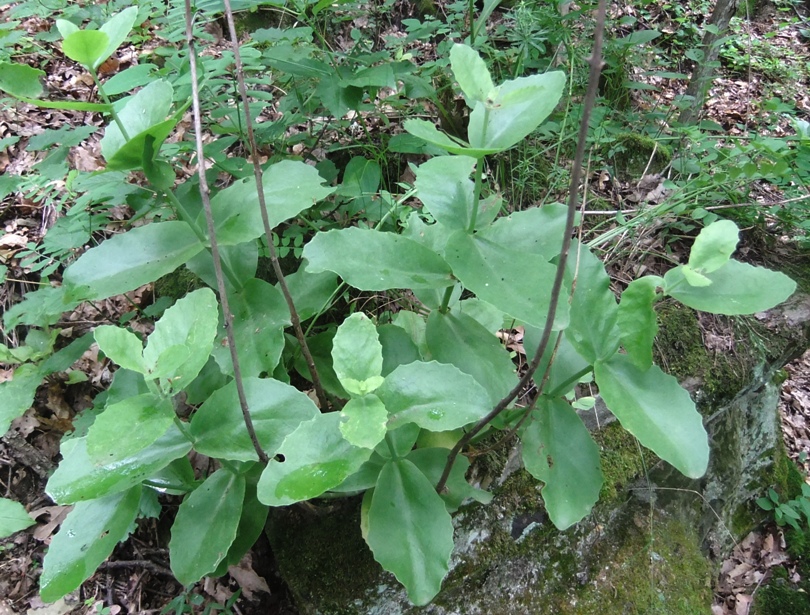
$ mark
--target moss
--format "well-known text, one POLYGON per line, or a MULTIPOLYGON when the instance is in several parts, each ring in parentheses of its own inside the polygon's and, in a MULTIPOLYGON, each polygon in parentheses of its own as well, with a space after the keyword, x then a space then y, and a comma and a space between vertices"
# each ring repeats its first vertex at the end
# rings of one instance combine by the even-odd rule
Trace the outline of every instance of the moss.
POLYGON ((615 136, 612 148, 615 171, 621 177, 625 179, 640 179, 644 173, 657 173, 661 171, 671 162, 672 152, 669 147, 647 136, 634 133, 621 133, 615 136))
MULTIPOLYGON (((659 333, 656 339, 656 359, 665 371, 674 376, 682 383, 687 384, 698 382, 697 400, 701 406, 717 408, 728 402, 748 384, 749 374, 754 365, 753 356, 744 344, 738 344, 734 351, 717 355, 706 349, 703 339, 703 332, 695 312, 689 308, 674 302, 665 302, 659 305, 658 312, 659 333)), ((736 330, 733 335, 737 340, 736 330)))
POLYGON ((154 284, 155 297, 168 297, 172 299, 177 300, 185 296, 194 290, 205 287, 204 283, 200 278, 185 267, 181 267, 176 270, 158 279, 154 284))
POLYGON ((761 588, 756 594, 753 606, 750 612, 753 615, 810 615, 810 594, 793 588, 782 579, 778 579, 776 582, 761 588))
POLYGON ((622 488, 655 464, 658 459, 652 452, 645 448, 640 446, 634 436, 628 432, 617 423, 614 423, 592 434, 600 449, 600 453, 604 482, 600 495, 600 501, 607 500, 615 500, 622 488))
POLYGON ((281 574, 300 604, 318 604, 321 613, 335 615, 358 613, 352 602, 362 596, 365 590, 376 586, 382 570, 363 540, 360 530, 360 499, 354 498, 337 505, 324 513, 307 513, 298 508, 274 510, 267 531, 281 574))
POLYGON ((802 494, 802 486, 805 482, 804 476, 792 460, 788 457, 786 452, 782 443, 780 442, 774 456, 774 464, 772 470, 772 483, 777 491, 783 499, 788 500, 798 497, 802 494))

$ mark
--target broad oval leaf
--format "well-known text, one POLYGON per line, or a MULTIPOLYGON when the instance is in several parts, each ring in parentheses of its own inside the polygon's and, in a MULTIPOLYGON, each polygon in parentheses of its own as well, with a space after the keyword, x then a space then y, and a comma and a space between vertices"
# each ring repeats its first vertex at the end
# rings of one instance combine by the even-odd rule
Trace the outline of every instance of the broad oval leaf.
POLYGON ((24 414, 32 405, 38 388, 46 374, 36 365, 28 363, 20 366, 15 370, 11 380, 0 382, 0 436, 6 434, 13 420, 24 414))
POLYGON ((458 428, 476 421, 486 415, 491 408, 490 400, 486 390, 472 377, 450 364, 417 361, 397 368, 387 376, 384 383, 376 392, 389 412, 388 428, 393 430, 408 423, 414 423, 425 429, 433 431, 446 431, 458 428))
POLYGON ((381 376, 383 364, 382 346, 379 340, 376 328, 372 321, 362 313, 355 313, 346 319, 339 327, 333 341, 332 350, 333 368, 342 385, 350 394, 362 396, 375 390, 383 381, 381 376))
POLYGON ((178 581, 184 585, 192 584, 215 570, 220 562, 227 554, 236 537, 245 495, 245 477, 220 468, 211 475, 183 501, 179 508, 172 528, 169 549, 171 568, 178 581))
POLYGON ((137 18, 139 10, 137 6, 131 6, 121 11, 112 17, 98 29, 108 35, 109 39, 109 43, 101 55, 93 64, 93 68, 96 68, 112 55, 126 39, 130 32, 137 18))
POLYGON ((68 35, 63 41, 62 48, 64 54, 73 60, 87 67, 92 69, 103 55, 110 42, 109 36, 105 33, 97 30, 78 30, 68 35))
POLYGON ((172 390, 177 392, 189 385, 204 367, 212 348, 218 327, 218 301, 212 289, 203 288, 194 291, 179 300, 165 312, 155 325, 154 331, 150 334, 142 356, 149 372, 157 372, 166 352, 178 346, 186 351, 185 357, 170 368, 160 369, 160 377, 170 380, 172 390))
POLYGON ((470 177, 477 159, 466 156, 437 156, 417 167, 415 185, 418 197, 425 207, 436 220, 449 229, 468 231, 473 209, 474 185, 470 177))
POLYGON ((355 446, 372 449, 384 439, 387 429, 388 412, 379 397, 373 394, 369 394, 361 397, 355 397, 348 401, 340 412, 341 418, 346 420, 340 424, 340 431, 349 443, 355 446))
POLYGON ((173 421, 175 415, 171 400, 150 393, 129 398, 108 406, 97 417, 89 429, 87 437, 87 453, 91 461, 100 466, 115 463, 136 454, 152 444, 167 432, 173 421))
POLYGON ((77 588, 94 573, 97 567, 106 560, 117 544, 127 536, 138 512, 142 488, 138 485, 126 491, 98 499, 78 503, 61 524, 60 530, 53 538, 43 562, 43 570, 40 580, 40 596, 44 602, 53 602, 77 588))
POLYGON ((138 227, 112 237, 86 252, 65 270, 64 281, 74 287, 86 287, 88 300, 97 300, 130 291, 170 273, 204 248, 188 224, 181 221, 167 221, 138 227))
POLYGON ((502 398, 517 384, 518 380, 513 363, 496 336, 466 314, 442 314, 435 310, 429 316, 426 329, 426 342, 432 358, 441 363, 449 363, 473 377, 488 393, 490 402, 495 404, 502 398))
POLYGON ((691 249, 688 263, 691 268, 702 273, 711 273, 726 264, 735 250, 739 239, 739 230, 736 224, 729 220, 719 220, 703 228, 697 236, 691 249))
POLYGON ((734 260, 730 260, 718 270, 706 274, 712 285, 702 287, 689 285, 686 281, 681 266, 668 271, 664 277, 666 294, 694 309, 715 314, 734 315, 751 314, 770 309, 786 300, 795 292, 796 283, 784 274, 761 267, 757 267, 734 260))
POLYGON ((403 128, 409 133, 452 154, 463 155, 478 158, 501 151, 501 148, 474 148, 465 144, 461 144, 438 130, 433 123, 425 120, 410 119, 403 122, 403 128))
POLYGON ((209 574, 213 577, 222 576, 227 573, 229 567, 238 565, 242 558, 254 545, 265 528, 269 510, 267 506, 259 502, 256 496, 256 485, 251 483, 251 475, 256 470, 252 470, 246 477, 246 483, 245 494, 238 526, 236 536, 225 558, 221 561, 216 570, 209 574))
POLYGON ((449 266, 438 254, 414 241, 392 233, 356 228, 347 228, 317 234, 304 248, 303 255, 308 261, 307 270, 311 272, 331 271, 338 274, 350 285, 360 290, 373 291, 415 287, 444 288, 453 283, 449 266))
POLYGON ((371 501, 367 517, 367 533, 366 540, 376 560, 387 570, 393 573, 406 588, 410 600, 417 606, 425 605, 433 599, 440 590, 442 581, 449 570, 450 557, 454 546, 452 521, 443 501, 431 483, 413 463, 405 459, 388 461, 381 471, 375 489, 369 492, 371 501))
POLYGON ((486 102, 494 90, 494 84, 491 78, 490 73, 483 59, 473 48, 462 44, 454 44, 450 52, 451 70, 465 96, 471 101, 486 102))
MULTIPOLYGON (((263 173, 262 182, 270 229, 308 209, 333 192, 332 188, 323 185, 323 180, 315 168, 300 161, 283 160, 268 167, 263 173)), ((215 195, 211 201, 217 240, 222 246, 242 243, 264 235, 264 229, 255 179, 252 175, 233 184, 215 195)))
POLYGON ((36 523, 36 522, 28 513, 23 505, 13 500, 5 498, 0 498, 0 538, 5 538, 36 523))
POLYGON ((283 506, 317 497, 341 483, 371 457, 372 450, 353 446, 344 438, 340 430, 340 413, 317 414, 313 419, 302 424, 286 438, 277 453, 283 456, 284 462, 274 459, 269 462, 258 483, 257 491, 260 502, 272 506, 283 506))
POLYGON ((176 459, 185 456, 191 448, 191 444, 176 426, 171 426, 166 434, 149 446, 135 454, 120 461, 100 466, 94 464, 87 453, 87 437, 76 437, 63 442, 60 450, 63 460, 48 481, 45 492, 58 504, 69 504, 100 497, 126 490, 148 478, 176 459))
POLYGON ((101 351, 111 360, 123 368, 143 374, 149 372, 143 361, 143 345, 140 339, 133 333, 120 327, 105 325, 101 325, 94 330, 94 337, 101 351))
MULTIPOLYGON (((271 456, 277 452, 285 437, 297 429, 303 422, 313 419, 318 413, 318 409, 307 395, 288 385, 274 379, 244 378, 244 389, 255 431, 262 449, 271 456)), ((246 431, 235 383, 231 382, 211 395, 195 414, 190 424, 190 431, 195 440, 194 450, 210 457, 241 461, 258 460, 258 456, 246 431)))
POLYGON ((690 478, 699 478, 706 472, 709 455, 708 439, 701 417, 687 391, 681 387, 675 378, 666 374, 654 365, 645 371, 638 369, 627 355, 615 354, 609 360, 595 363, 594 375, 601 395, 609 409, 619 420, 624 428, 635 436, 641 443, 690 478))
MULTIPOLYGON (((445 257, 457 278, 480 298, 518 320, 539 327, 543 327, 547 317, 556 268, 543 257, 528 253, 516 252, 507 247, 476 236, 472 236, 463 231, 456 231, 450 238, 445 249, 445 257)), ((564 329, 568 321, 568 301, 562 300, 558 303, 554 319, 554 330, 564 329)))
POLYGON ((646 370, 653 364, 653 342, 658 330, 657 318, 653 306, 657 298, 656 289, 663 284, 663 279, 657 276, 645 276, 631 282, 623 292, 619 306, 617 323, 621 332, 621 341, 629 357, 639 369, 646 370))
POLYGON ((559 399, 552 400, 544 397, 540 400, 538 408, 532 412, 531 420, 521 431, 522 457, 526 470, 539 480, 545 483, 541 492, 550 518, 558 529, 564 530, 587 516, 598 499, 603 481, 599 449, 580 418, 567 402, 559 399))
POLYGON ((468 132, 471 147, 485 150, 492 149, 502 151, 516 144, 536 129, 554 110, 564 90, 566 79, 562 72, 556 71, 506 81, 495 90, 489 102, 477 102, 470 116, 468 132))
POLYGON ((43 95, 44 89, 41 80, 46 76, 45 72, 34 68, 24 64, 5 62, 0 62, 0 90, 4 91, 13 96, 31 98, 38 98, 43 95))
POLYGON ((567 206, 557 203, 551 203, 540 207, 536 207, 512 213, 497 219, 488 227, 483 229, 478 233, 480 237, 518 252, 539 255, 550 261, 560 253, 564 233, 566 226, 567 206))

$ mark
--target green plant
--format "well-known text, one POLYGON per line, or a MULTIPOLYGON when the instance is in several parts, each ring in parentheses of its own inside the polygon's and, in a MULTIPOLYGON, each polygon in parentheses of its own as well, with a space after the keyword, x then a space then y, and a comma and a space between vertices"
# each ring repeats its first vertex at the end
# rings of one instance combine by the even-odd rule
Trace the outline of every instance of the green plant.
MULTIPOLYGON (((451 515, 468 497, 486 503, 491 496, 466 482, 468 460, 459 453, 474 439, 496 429, 521 438, 524 466, 540 481, 549 516, 558 528, 567 528, 589 514, 603 485, 598 448, 566 397, 575 384, 591 373, 603 399, 628 432, 687 476, 698 478, 706 471, 709 448, 702 420, 687 392, 652 362, 656 301, 668 295, 695 309, 722 314, 745 314, 768 309, 791 295, 796 285, 784 275, 730 259, 738 240, 737 226, 726 220, 706 226, 696 238, 687 264, 631 282, 617 304, 603 265, 587 247, 572 239, 587 128, 601 62, 601 34, 598 29, 568 205, 552 204, 498 218, 502 199, 485 191, 484 158, 518 145, 548 117, 562 96, 566 80, 561 71, 523 77, 495 85, 483 59, 468 45, 451 47, 450 67, 471 109, 466 142, 441 132, 430 122, 411 118, 403 124, 408 133, 442 153, 417 166, 415 189, 421 204, 401 233, 386 231, 382 219, 398 216, 398 199, 387 200, 379 224, 316 231, 303 248, 304 264, 289 276, 282 270, 271 234, 283 224, 307 217, 307 210, 334 193, 313 167, 291 159, 260 165, 239 47, 232 49, 238 90, 244 106, 234 113, 254 164, 255 181, 244 176, 223 189, 209 188, 205 170, 178 187, 165 140, 190 103, 167 78, 154 79, 119 106, 107 102, 87 109, 112 115, 101 144, 108 171, 142 171, 157 195, 149 211, 154 221, 117 234, 85 252, 64 270, 62 285, 33 292, 3 316, 7 327, 30 325, 38 353, 13 349, 22 365, 0 389, 4 426, 28 407, 44 375, 70 366, 91 339, 81 339, 54 354, 53 323, 74 306, 131 291, 184 265, 208 286, 190 292, 165 311, 146 339, 121 326, 99 325, 91 336, 103 354, 119 366, 110 389, 97 400, 97 415, 61 443, 62 462, 47 483, 47 492, 57 503, 74 505, 45 557, 40 584, 43 600, 55 600, 82 583, 128 534, 146 491, 186 494, 172 526, 169 548, 172 571, 183 585, 223 573, 252 546, 264 526, 269 506, 283 506, 328 495, 363 494, 362 527, 373 556, 402 582, 414 604, 427 604, 440 589, 454 545, 451 515), (341 324, 305 333, 347 286, 354 294, 407 291, 419 301, 399 305, 390 324, 335 308, 330 316, 341 324), (494 333, 506 322, 524 324, 531 363, 521 378, 494 333), (192 449, 217 461, 216 469, 198 483, 187 456, 192 449), (261 238, 278 281, 274 286, 256 276, 261 238), (312 381, 319 406, 289 382, 291 368, 312 381), (538 374, 538 394, 529 408, 514 407, 514 400, 538 374), (187 422, 175 412, 181 394, 196 408, 187 422), (424 446, 436 432, 447 446, 424 446)), ((128 8, 94 31, 59 22, 65 53, 92 72, 124 40, 136 17, 128 8)), ((37 69, 9 63, 0 66, 0 87, 21 99, 46 106, 66 103, 41 100, 37 69)), ((373 168, 363 157, 338 191, 351 202, 368 198, 378 185, 373 168)), ((378 88, 379 70, 352 66, 342 88, 378 88)), ((199 84, 189 79, 198 160, 204 160, 199 84)), ((188 8, 189 75, 199 75, 188 8)), ((306 70, 316 70, 307 54, 295 57, 306 70)))
POLYGON ((810 529, 810 486, 803 482, 801 495, 791 500, 782 501, 778 493, 772 488, 768 490, 767 497, 761 497, 756 500, 758 506, 762 509, 773 513, 775 522, 781 527, 789 525, 797 531, 802 530, 799 525, 803 518, 805 523, 810 529))

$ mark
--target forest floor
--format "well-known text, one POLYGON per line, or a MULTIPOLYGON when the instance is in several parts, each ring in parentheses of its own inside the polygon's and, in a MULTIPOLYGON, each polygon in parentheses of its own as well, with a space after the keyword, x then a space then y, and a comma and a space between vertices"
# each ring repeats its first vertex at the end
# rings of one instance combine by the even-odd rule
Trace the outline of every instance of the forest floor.
MULTIPOLYGON (((119 545, 110 559, 77 591, 53 605, 44 605, 38 596, 37 583, 44 551, 70 507, 54 505, 44 491, 46 480, 59 460, 59 440, 79 411, 92 406, 92 395, 110 382, 109 366, 91 353, 86 355, 81 366, 87 377, 85 384, 68 386, 63 378, 53 377, 39 389, 35 403, 0 442, 0 495, 21 501, 39 523, 0 543, 0 615, 62 615, 66 613, 158 613, 168 608, 177 613, 227 610, 234 613, 295 614, 289 594, 273 565, 272 554, 264 536, 242 563, 222 579, 208 579, 188 593, 174 579, 168 567, 167 518, 142 520, 128 543, 119 545)), ((761 125, 766 110, 760 102, 779 96, 803 113, 810 113, 806 66, 810 59, 801 21, 786 24, 784 12, 769 7, 741 23, 735 41, 741 49, 757 53, 749 66, 724 67, 713 86, 706 108, 707 117, 737 135, 756 128, 780 136, 793 130, 788 119, 771 116, 766 128, 761 125)), ((785 568, 792 581, 798 575, 785 549, 784 538, 778 529, 766 528, 745 538, 722 568, 716 589, 715 615, 746 615, 751 596, 778 566, 785 568)), ((15 192, 0 202, 0 262, 25 279, 26 272, 20 269, 19 253, 27 244, 39 242, 56 214, 39 204, 34 195, 15 192)), ((781 414, 786 447, 791 458, 810 472, 810 353, 786 368, 789 374, 782 391, 781 414)), ((0 108, 0 138, 19 135, 23 141, 0 152, 0 173, 21 175, 40 160, 23 145, 46 128, 57 128, 74 120, 58 111, 23 106, 0 108)), ((54 71, 47 76, 48 86, 83 100, 92 98, 94 83, 69 63, 53 63, 54 71)), ((69 159, 72 168, 88 171, 101 167, 97 139, 72 147, 69 159)), ((621 209, 625 197, 640 186, 614 185, 596 175, 592 181, 602 198, 616 196, 615 209, 621 209)), ((653 6, 644 16, 630 6, 614 7, 615 14, 636 14, 647 27, 672 27, 653 6)), ((129 302, 139 297, 104 301, 102 321, 114 321, 127 311, 129 302)), ((0 306, 6 310, 24 287, 13 274, 0 291, 0 306)), ((657 105, 667 106, 683 91, 683 79, 659 88, 657 105)), ((68 316, 78 331, 100 321, 99 315, 80 310, 68 316)), ((119 51, 119 63, 137 63, 137 50, 129 46, 119 51)), ((25 26, 32 32, 51 27, 46 20, 29 20, 25 26)), ((101 117, 86 116, 83 125, 101 126, 101 117)), ((779 195, 762 186, 761 198, 778 200, 779 195)), ((13 370, 0 366, 0 381, 10 379, 13 370)), ((163 502, 170 511, 178 505, 179 498, 168 498, 163 502)), ((147 295, 153 291, 146 287, 138 292, 147 295)), ((120 211, 121 220, 129 213, 120 211)))

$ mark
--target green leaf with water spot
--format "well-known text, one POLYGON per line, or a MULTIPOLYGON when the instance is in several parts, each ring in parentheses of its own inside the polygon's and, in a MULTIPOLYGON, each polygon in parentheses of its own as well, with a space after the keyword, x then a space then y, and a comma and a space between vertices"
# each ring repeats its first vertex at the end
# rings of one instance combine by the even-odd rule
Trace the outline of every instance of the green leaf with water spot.
POLYGON ((175 460, 186 455, 191 448, 191 444, 176 426, 172 425, 167 432, 151 445, 131 456, 120 461, 103 465, 96 465, 90 458, 87 451, 87 437, 75 437, 64 441, 59 449, 63 458, 56 470, 50 477, 46 486, 46 493, 58 504, 71 504, 120 492, 140 483, 165 467, 175 460))
POLYGON ((391 460, 382 468, 375 489, 369 492, 370 503, 367 514, 367 533, 366 540, 376 560, 387 570, 393 573, 407 589, 409 600, 419 607, 430 602, 440 590, 442 581, 449 569, 449 563, 454 544, 452 521, 443 501, 425 475, 411 462, 405 459, 391 460))
POLYGON ((388 418, 388 411, 379 398, 374 393, 359 397, 355 397, 349 400, 340 412, 341 418, 345 420, 340 425, 340 430, 346 440, 355 446, 372 449, 384 439, 387 430, 386 425, 388 418))
POLYGON ((789 298, 796 291, 796 283, 784 274, 761 267, 757 267, 732 259, 720 268, 705 275, 711 282, 710 286, 702 287, 688 285, 681 266, 669 270, 664 277, 664 293, 694 309, 715 314, 734 315, 752 314, 773 308, 789 298))
POLYGON ((88 431, 87 440, 87 453, 91 461, 100 466, 115 463, 135 455, 152 444, 167 432, 173 421, 175 415, 171 400, 149 393, 126 399, 108 406, 96 419, 88 431))
POLYGON ((125 491, 97 499, 78 503, 62 522, 59 532, 53 537, 43 562, 43 570, 39 582, 41 599, 45 602, 54 602, 77 588, 94 573, 97 567, 107 559, 117 544, 126 537, 138 513, 141 496, 141 486, 137 485, 125 491))
POLYGON ((283 506, 317 497, 341 483, 358 469, 371 456, 372 450, 354 446, 345 439, 340 429, 341 418, 339 412, 316 415, 312 420, 303 423, 287 437, 277 452, 284 460, 271 459, 259 480, 257 490, 259 501, 271 506, 283 506))
POLYGON ((673 376, 667 375, 654 365, 646 370, 640 370, 627 355, 614 354, 609 360, 595 363, 594 374, 600 393, 608 408, 619 420, 624 428, 636 437, 641 443, 690 478, 700 478, 706 472, 709 454, 708 438, 702 419, 688 393, 673 376))
POLYGON ((362 396, 375 390, 384 381, 381 375, 383 362, 382 349, 374 323, 362 313, 354 313, 340 325, 333 340, 332 349, 333 368, 345 390, 353 395, 362 396))
POLYGON ((64 276, 65 283, 73 288, 86 287, 87 300, 98 300, 130 291, 170 273, 204 248, 188 224, 180 220, 146 224, 109 238, 99 245, 88 250, 66 269, 64 276))
POLYGON ((587 516, 598 499, 603 481, 601 469, 599 448, 577 414, 568 403, 560 399, 553 400, 542 397, 528 422, 521 431, 521 448, 524 465, 527 471, 544 483, 541 493, 551 520, 558 529, 564 530, 587 516))
POLYGON ((318 234, 304 247, 303 256, 308 261, 307 270, 314 273, 328 271, 336 273, 352 286, 360 290, 373 291, 416 287, 443 288, 452 284, 451 268, 438 254, 414 241, 397 234, 357 228, 347 228, 318 234))
POLYGON ((27 512, 22 504, 13 500, 5 498, 0 498, 0 538, 5 538, 36 523, 36 522, 27 512))
POLYGON ((178 510, 171 532, 169 551, 172 572, 181 584, 190 585, 216 569, 221 560, 225 558, 236 536, 241 516, 245 493, 245 477, 220 468, 211 475, 183 501, 178 510))
POLYGON ((474 422, 486 415, 491 408, 488 392, 471 376, 452 365, 434 361, 426 362, 419 361, 397 367, 387 378, 377 393, 390 414, 388 429, 395 429, 408 423, 413 423, 432 431, 448 431, 474 422))
MULTIPOLYGON (((286 437, 293 432, 304 422, 313 419, 318 413, 318 409, 306 394, 278 380, 250 377, 244 379, 244 391, 259 444, 268 455, 274 455, 286 437)), ((190 424, 190 431, 195 441, 195 450, 209 457, 240 461, 259 460, 244 424, 244 420, 235 384, 231 382, 212 394, 195 413, 190 424)))

